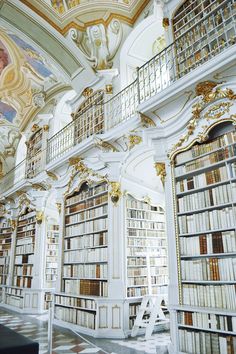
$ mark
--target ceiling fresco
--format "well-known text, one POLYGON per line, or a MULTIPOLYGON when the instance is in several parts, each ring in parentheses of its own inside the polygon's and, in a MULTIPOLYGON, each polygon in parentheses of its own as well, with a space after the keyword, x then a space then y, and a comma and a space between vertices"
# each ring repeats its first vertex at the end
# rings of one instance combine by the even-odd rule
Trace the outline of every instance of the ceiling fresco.
POLYGON ((5 102, 0 101, 0 121, 5 120, 11 123, 13 123, 13 121, 16 116, 17 112, 14 108, 9 105, 4 103, 5 102))
POLYGON ((150 0, 70 0, 19 0, 40 16, 64 36, 72 27, 85 32, 87 27, 100 23, 104 25, 108 26, 113 19, 118 19, 130 25, 133 25, 144 8, 146 7, 150 0))

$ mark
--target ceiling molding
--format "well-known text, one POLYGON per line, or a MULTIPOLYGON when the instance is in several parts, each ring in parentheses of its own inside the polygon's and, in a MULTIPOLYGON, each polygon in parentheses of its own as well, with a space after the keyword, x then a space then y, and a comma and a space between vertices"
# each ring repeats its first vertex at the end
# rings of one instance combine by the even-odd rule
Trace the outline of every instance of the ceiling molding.
MULTIPOLYGON (((136 21, 144 9, 151 0, 146 0, 142 1, 136 12, 130 17, 120 13, 115 13, 113 8, 109 15, 106 19, 103 18, 85 22, 83 25, 80 24, 71 19, 71 15, 68 23, 64 27, 63 23, 63 19, 58 16, 52 8, 50 14, 47 10, 47 14, 39 8, 32 4, 32 0, 19 0, 24 4, 50 24, 54 28, 61 34, 64 35, 72 28, 75 28, 81 31, 86 31, 86 28, 98 24, 102 24, 107 27, 113 19, 117 19, 132 26, 133 26, 136 21), (62 21, 60 26, 59 21, 62 21), (59 20, 56 19, 59 18, 59 20)), ((79 11, 76 16, 80 15, 79 11)), ((74 8, 78 10, 78 7, 74 8)))

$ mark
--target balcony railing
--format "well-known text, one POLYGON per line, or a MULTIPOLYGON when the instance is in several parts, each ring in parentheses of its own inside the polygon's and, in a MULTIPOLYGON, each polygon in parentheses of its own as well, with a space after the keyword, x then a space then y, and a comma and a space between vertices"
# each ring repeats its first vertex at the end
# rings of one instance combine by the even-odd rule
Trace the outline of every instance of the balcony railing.
POLYGON ((235 0, 225 0, 209 14, 205 15, 205 17, 180 36, 170 45, 138 69, 138 79, 140 103, 143 103, 151 97, 162 91, 176 81, 215 56, 234 44, 236 40, 236 4, 235 0))
POLYGON ((183 33, 170 45, 138 69, 137 80, 109 100, 105 102, 101 94, 101 100, 95 100, 95 104, 81 111, 76 113, 75 119, 49 139, 47 145, 47 152, 44 151, 44 156, 40 157, 40 164, 31 165, 24 160, 6 175, 3 180, 2 187, 2 191, 4 192, 24 178, 33 178, 45 168, 45 164, 54 161, 68 152, 75 146, 93 135, 104 133, 135 116, 139 104, 146 101, 160 92, 190 72, 236 43, 236 0, 225 0, 209 14, 205 14, 203 18, 184 33, 183 33), (45 162, 45 152, 48 160, 45 162), (32 170, 29 170, 29 165, 32 170))

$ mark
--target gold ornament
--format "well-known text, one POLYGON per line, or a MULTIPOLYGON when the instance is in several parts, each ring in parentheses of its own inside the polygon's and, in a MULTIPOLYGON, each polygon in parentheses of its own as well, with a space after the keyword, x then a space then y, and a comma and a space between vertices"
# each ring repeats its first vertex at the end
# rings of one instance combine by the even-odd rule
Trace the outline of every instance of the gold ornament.
POLYGON ((36 220, 37 224, 41 224, 43 220, 44 214, 42 211, 38 211, 36 214, 36 220))
POLYGON ((17 225, 17 220, 11 220, 11 226, 14 231, 17 225))
POLYGON ((43 128, 43 129, 46 133, 49 129, 49 125, 44 125, 43 128))
POLYGON ((129 149, 131 149, 136 145, 140 144, 142 141, 142 137, 135 135, 129 135, 128 140, 129 138, 129 149))
POLYGON ((39 125, 35 124, 34 124, 31 129, 32 132, 36 132, 39 128, 39 125))
POLYGON ((230 107, 234 104, 230 102, 222 102, 210 108, 204 116, 207 120, 214 119, 218 119, 224 115, 224 114, 229 112, 230 111, 230 107))
POLYGON ((141 114, 141 123, 143 127, 147 128, 152 127, 156 127, 156 123, 150 118, 146 116, 143 114, 141 114))
POLYGON ((62 204, 60 203, 56 203, 56 206, 58 210, 59 214, 61 214, 62 204))
POLYGON ((122 194, 121 189, 121 184, 118 182, 109 182, 110 187, 111 185, 111 190, 109 194, 110 194, 111 200, 112 201, 114 205, 118 205, 117 204, 122 194))
POLYGON ((157 176, 159 176, 164 187, 165 182, 166 174, 166 172, 165 163, 159 162, 155 162, 155 164, 154 165, 156 170, 157 176))
POLYGON ((202 95, 205 102, 210 102, 213 97, 213 90, 218 84, 218 83, 211 81, 205 81, 197 84, 195 90, 197 96, 198 96, 202 95))
POLYGON ((170 24, 169 19, 170 18, 165 17, 167 18, 163 18, 162 23, 163 28, 166 30, 167 30, 170 24))

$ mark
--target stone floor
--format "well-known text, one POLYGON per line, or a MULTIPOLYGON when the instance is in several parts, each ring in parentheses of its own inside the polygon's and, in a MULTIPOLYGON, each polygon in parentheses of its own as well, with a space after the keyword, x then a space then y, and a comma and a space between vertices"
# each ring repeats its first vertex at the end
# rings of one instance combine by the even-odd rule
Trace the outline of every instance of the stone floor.
MULTIPOLYGON (((73 354, 77 353, 82 354, 87 354, 91 353, 104 354, 164 354, 168 353, 167 347, 170 342, 169 331, 163 332, 155 333, 150 340, 144 342, 142 337, 132 338, 121 340, 96 339, 88 336, 76 334, 70 331, 60 327, 54 326, 53 331, 53 349, 52 354, 73 354)), ((28 316, 19 314, 2 308, 0 308, 0 323, 35 341, 39 342, 40 349, 39 354, 48 354, 47 325, 47 318, 45 317, 28 316)))

